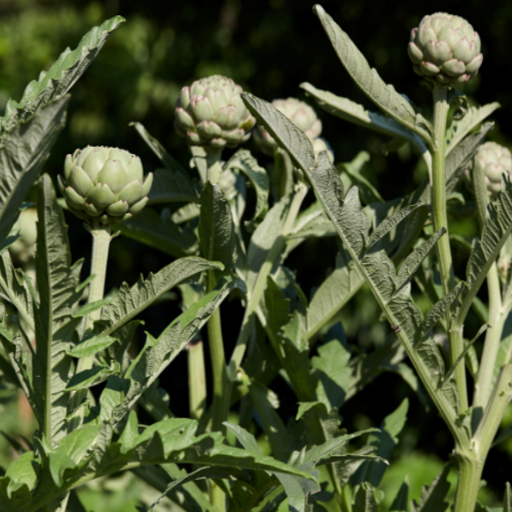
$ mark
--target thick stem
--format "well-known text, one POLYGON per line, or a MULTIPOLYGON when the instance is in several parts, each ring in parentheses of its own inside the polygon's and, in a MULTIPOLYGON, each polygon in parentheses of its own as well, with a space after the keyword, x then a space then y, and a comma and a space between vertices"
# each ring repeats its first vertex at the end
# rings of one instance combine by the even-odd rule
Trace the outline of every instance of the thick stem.
MULTIPOLYGON (((441 237, 436 245, 443 294, 447 295, 455 285, 450 244, 448 230, 448 225, 446 205, 446 175, 445 171, 446 125, 449 106, 447 99, 447 89, 440 85, 436 84, 433 91, 434 109, 434 144, 432 190, 432 213, 435 232, 445 227, 447 231, 445 235, 441 237)), ((462 411, 466 410, 468 406, 465 365, 459 364, 455 370, 454 375, 459 395, 462 411)), ((450 332, 450 353, 452 366, 464 351, 464 343, 461 328, 450 332)), ((449 329, 451 325, 451 313, 448 309, 445 320, 449 329)))
MULTIPOLYGON (((504 311, 502 307, 501 290, 497 267, 496 263, 493 263, 487 276, 487 281, 489 301, 489 328, 487 332, 477 381, 475 385, 475 393, 473 403, 473 407, 481 407, 483 410, 487 405, 488 401, 492 391, 492 380, 500 342, 504 325, 508 311, 504 311)), ((474 166, 472 170, 472 180, 477 209, 480 231, 482 231, 485 221, 487 208, 489 200, 483 169, 474 166)))
POLYGON ((188 347, 188 364, 189 394, 190 416, 193 419, 199 420, 204 413, 206 406, 206 402, 207 392, 206 388, 205 367, 203 345, 202 341, 190 343, 188 347))
MULTIPOLYGON (((88 302, 89 304, 103 299, 107 264, 110 242, 112 238, 109 226, 103 226, 90 229, 93 239, 93 245, 91 265, 91 275, 95 276, 90 285, 88 302)), ((71 399, 69 408, 70 412, 76 410, 84 399, 87 393, 86 389, 75 392, 71 399)), ((80 372, 92 368, 94 356, 79 359, 76 372, 80 372)), ((68 432, 80 427, 83 421, 84 411, 82 408, 77 415, 69 423, 68 432)), ((100 318, 101 312, 101 308, 99 308, 88 315, 86 323, 87 329, 92 329, 94 322, 100 318)))
POLYGON ((216 184, 219 182, 222 170, 221 161, 221 150, 217 150, 215 151, 208 151, 206 156, 207 168, 207 180, 212 184, 216 184))
POLYGON ((453 512, 474 512, 483 466, 483 462, 479 461, 471 454, 457 454, 459 474, 456 494, 453 512))

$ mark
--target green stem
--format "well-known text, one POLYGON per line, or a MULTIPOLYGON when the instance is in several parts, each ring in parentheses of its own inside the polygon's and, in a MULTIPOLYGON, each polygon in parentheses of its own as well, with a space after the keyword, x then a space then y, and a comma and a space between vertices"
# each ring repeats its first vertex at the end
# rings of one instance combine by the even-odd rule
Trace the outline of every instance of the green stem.
POLYGON ((213 184, 217 184, 219 182, 222 170, 221 161, 221 156, 222 150, 215 151, 208 151, 206 156, 207 168, 207 181, 213 184))
MULTIPOLYGON (((449 104, 447 100, 447 88, 436 84, 433 91, 434 107, 434 148, 433 167, 432 190, 432 208, 433 220, 435 231, 437 231, 444 227, 448 230, 448 226, 446 204, 445 141, 447 116, 449 108, 449 104)), ((449 241, 448 231, 446 235, 441 238, 437 244, 439 264, 442 285, 445 296, 447 295, 455 285, 452 264, 451 252, 449 241)))
POLYGON ((206 388, 205 367, 203 345, 202 341, 194 342, 190 343, 188 347, 188 362, 189 392, 190 416, 193 419, 199 420, 204 413, 206 406, 206 402, 207 392, 206 388))
MULTIPOLYGON (((446 128, 447 116, 449 109, 449 104, 447 100, 447 89, 440 85, 436 84, 433 91, 434 109, 434 144, 432 190, 432 209, 433 221, 435 232, 445 227, 447 231, 445 235, 441 237, 436 245, 438 256, 439 267, 443 294, 447 295, 455 285, 448 229, 448 223, 446 205, 446 175, 445 170, 446 128)), ((456 367, 454 374, 462 410, 466 411, 468 404, 465 365, 461 364, 456 367)), ((450 331, 450 353, 452 366, 464 351, 464 342, 461 328, 450 331)), ((445 320, 449 330, 451 325, 451 313, 448 309, 445 320)))
MULTIPOLYGON (((91 265, 91 275, 95 276, 90 285, 88 303, 92 303, 103 299, 108 256, 110 243, 112 238, 111 231, 109 226, 96 226, 90 230, 93 238, 93 245, 91 265)), ((81 390, 74 393, 70 401, 70 412, 76 410, 85 398, 87 390, 81 390)), ((95 356, 79 359, 76 372, 80 372, 92 368, 95 356)), ((79 427, 83 423, 84 411, 82 407, 77 415, 70 421, 68 429, 69 432, 79 427)), ((94 322, 100 318, 101 312, 101 307, 88 315, 86 322, 86 329, 92 329, 94 322)))
POLYGON ((483 463, 476 458, 473 454, 457 453, 457 458, 459 473, 457 488, 453 512, 474 512, 478 493, 481 476, 483 468, 483 463))

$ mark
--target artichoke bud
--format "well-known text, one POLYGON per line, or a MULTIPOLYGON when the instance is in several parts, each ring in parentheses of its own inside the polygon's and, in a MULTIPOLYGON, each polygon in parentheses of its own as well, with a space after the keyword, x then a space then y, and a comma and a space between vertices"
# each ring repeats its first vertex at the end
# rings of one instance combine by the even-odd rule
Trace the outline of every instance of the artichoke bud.
POLYGON ((316 160, 322 151, 326 151, 330 162, 333 164, 334 162, 334 153, 330 145, 323 137, 317 137, 312 141, 315 158, 316 160))
MULTIPOLYGON (((508 148, 502 146, 494 142, 487 142, 480 146, 475 155, 471 164, 472 168, 482 170, 484 175, 488 193, 491 200, 495 200, 498 194, 502 189, 502 176, 504 173, 508 175, 512 172, 512 161, 511 154, 508 148)), ((472 190, 471 170, 467 169, 464 174, 468 188, 472 190)))
POLYGON ((178 134, 186 139, 188 144, 202 146, 208 151, 216 151, 221 150, 225 147, 233 148, 247 141, 251 131, 256 121, 246 107, 241 98, 242 88, 230 79, 218 75, 194 81, 190 86, 183 87, 176 104, 174 127, 178 134))
POLYGON ((437 13, 423 17, 418 27, 412 29, 408 49, 408 53, 413 63, 415 72, 419 75, 431 82, 436 82, 447 87, 451 87, 466 82, 476 75, 482 63, 481 43, 479 35, 467 21, 460 17, 444 13, 437 13))
MULTIPOLYGON (((272 105, 289 119, 313 141, 321 135, 322 127, 322 123, 311 106, 295 98, 289 98, 287 99, 278 99, 273 101, 272 105)), ((254 134, 254 138, 261 151, 269 156, 273 156, 277 144, 268 132, 261 126, 257 125, 254 134)))
POLYGON ((115 148, 88 146, 81 150, 77 150, 71 155, 67 155, 64 166, 64 176, 58 175, 58 181, 60 190, 70 210, 78 217, 93 225, 107 225, 127 220, 140 211, 148 201, 148 195, 152 184, 153 176, 150 172, 144 181, 143 168, 139 157, 121 149, 115 148))
POLYGON ((38 219, 37 208, 32 207, 22 211, 13 227, 13 231, 18 230, 20 237, 15 242, 10 245, 9 250, 11 255, 15 256, 17 261, 21 263, 26 263, 35 257, 35 247, 37 240, 37 221, 38 219))

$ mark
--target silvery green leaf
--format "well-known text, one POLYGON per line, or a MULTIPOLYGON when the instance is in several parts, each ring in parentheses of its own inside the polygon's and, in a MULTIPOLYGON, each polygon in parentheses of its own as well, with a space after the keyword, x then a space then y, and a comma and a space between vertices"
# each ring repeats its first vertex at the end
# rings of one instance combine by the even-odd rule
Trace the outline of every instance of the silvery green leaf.
POLYGON ((19 315, 32 331, 34 330, 33 305, 32 295, 25 280, 17 273, 14 267, 8 250, 4 250, 0 255, 0 286, 2 294, 2 298, 7 299, 16 309, 19 315))
POLYGON ((101 351, 105 350, 115 342, 118 340, 114 337, 108 336, 95 336, 85 340, 71 349, 67 351, 67 354, 73 357, 80 358, 86 357, 90 357, 101 351))
POLYGON ((400 123, 394 119, 378 113, 366 110, 363 106, 347 98, 338 96, 328 91, 321 90, 308 83, 303 83, 299 86, 305 90, 307 94, 312 96, 320 107, 331 114, 354 124, 388 135, 402 139, 408 140, 418 148, 421 154, 428 151, 426 146, 422 139, 413 131, 406 126, 400 123))
POLYGON ((467 113, 460 121, 456 121, 452 123, 451 130, 453 134, 446 148, 446 156, 448 156, 467 135, 486 118, 496 110, 501 107, 498 102, 494 102, 480 107, 470 107, 467 113))
POLYGON ((41 178, 39 187, 37 252, 36 263, 36 276, 40 299, 40 307, 34 311, 36 342, 37 349, 33 369, 34 390, 44 396, 44 415, 41 429, 52 446, 64 435, 67 404, 66 386, 71 372, 71 359, 66 353, 77 324, 73 323, 69 325, 65 322, 71 319, 72 313, 82 294, 75 292, 80 282, 81 260, 72 265, 66 228, 62 211, 57 202, 51 179, 47 174, 41 178))
POLYGON ((99 335, 110 335, 145 309, 161 296, 175 286, 203 271, 221 269, 221 265, 196 257, 186 257, 175 261, 165 267, 155 274, 150 273, 145 280, 141 277, 137 283, 130 288, 125 282, 120 288, 115 300, 109 305, 102 309, 99 335))
POLYGON ((325 153, 320 153, 317 164, 311 165, 308 150, 300 147, 308 148, 311 144, 305 135, 298 131, 288 119, 271 105, 248 94, 244 94, 243 98, 250 111, 269 132, 281 148, 285 149, 296 163, 307 175, 318 197, 336 228, 345 248, 402 342, 407 353, 427 390, 448 423, 455 424, 456 412, 453 408, 452 396, 446 396, 443 390, 439 390, 436 384, 445 371, 441 366, 442 358, 435 343, 429 344, 429 356, 437 353, 438 357, 424 359, 421 352, 416 349, 421 321, 421 314, 410 298, 410 285, 404 286, 399 294, 394 294, 396 283, 396 271, 393 263, 383 251, 361 257, 368 228, 368 218, 362 210, 357 197, 357 187, 352 187, 343 201, 342 185, 339 177, 325 153))
MULTIPOLYGON (((274 205, 269 211, 262 222, 258 226, 251 238, 247 255, 249 267, 250 267, 247 282, 249 293, 251 293, 256 283, 261 268, 281 231, 282 226, 286 218, 290 204, 290 197, 286 196, 274 205)), ((274 266, 277 267, 277 261, 274 266)), ((276 260, 280 259, 276 257, 276 260)))
POLYGON ((182 228, 176 225, 169 209, 164 208, 160 215, 150 207, 146 207, 137 215, 120 225, 120 231, 125 236, 167 253, 177 258, 194 254, 198 249, 198 243, 197 238, 192 230, 186 227, 182 228))
POLYGON ((411 205, 401 209, 396 212, 389 217, 382 221, 372 233, 368 240, 368 249, 379 242, 383 237, 387 234, 414 211, 425 205, 419 204, 411 205))
POLYGON ((465 283, 460 281, 450 293, 441 299, 435 304, 434 304, 426 315, 422 323, 420 333, 421 337, 427 335, 435 326, 439 320, 458 297, 465 283))
POLYGON ((119 365, 114 365, 113 367, 105 366, 93 366, 92 368, 76 373, 69 381, 66 388, 67 392, 75 391, 85 389, 95 386, 109 379, 109 377, 119 372, 119 365))
POLYGON ((249 180, 256 193, 256 205, 254 214, 252 220, 247 224, 251 229, 262 219, 268 210, 269 181, 267 171, 259 165, 257 161, 248 150, 240 149, 233 156, 225 165, 224 169, 237 169, 245 175, 249 180))
POLYGON ((482 232, 481 239, 475 239, 467 267, 467 287, 463 295, 461 308, 458 314, 464 319, 476 295, 487 275, 491 266, 497 259, 501 249, 506 242, 512 231, 512 185, 509 178, 504 179, 504 189, 499 193, 496 202, 488 204, 487 215, 482 232))
POLYGON ((312 367, 316 369, 316 374, 318 381, 316 392, 319 401, 325 404, 327 410, 335 409, 339 409, 344 401, 350 385, 351 377, 351 370, 349 363, 351 353, 341 341, 337 339, 324 342, 324 344, 318 347, 318 356, 313 357, 311 361, 312 367))
POLYGON ((375 69, 371 68, 363 55, 346 34, 319 5, 315 5, 313 9, 315 13, 319 18, 340 60, 351 77, 367 96, 381 109, 389 116, 410 130, 416 133, 425 141, 432 142, 433 127, 421 114, 416 113, 410 102, 397 92, 392 85, 385 84, 375 69))
MULTIPOLYGON (((376 447, 375 455, 384 459, 389 460, 393 450, 398 443, 398 436, 402 430, 406 422, 409 405, 407 397, 402 402, 398 408, 386 417, 382 423, 379 431, 372 433, 367 443, 376 447)), ((379 486, 387 466, 382 461, 376 460, 364 462, 354 475, 352 481, 353 485, 360 484, 364 482, 368 482, 375 487, 379 486)))
POLYGON ((209 181, 205 185, 201 194, 201 210, 198 229, 199 239, 199 243, 203 257, 211 261, 220 261, 224 266, 225 272, 230 272, 234 262, 235 238, 233 219, 229 202, 219 185, 212 185, 209 181))
POLYGON ((192 202, 183 206, 172 213, 171 217, 170 217, 173 222, 177 225, 199 217, 200 211, 198 206, 196 202, 192 202))
POLYGON ((60 132, 64 126, 69 95, 59 98, 38 110, 32 117, 18 121, 14 112, 15 123, 9 131, 0 136, 0 168, 2 176, 2 186, 0 190, 0 238, 2 242, 7 238, 18 217, 19 211, 21 206, 47 158, 50 150, 60 132))
POLYGON ((112 408, 112 416, 111 420, 114 425, 118 423, 142 395, 171 363, 208 320, 215 310, 235 287, 242 286, 240 281, 224 278, 214 290, 195 303, 171 323, 156 340, 148 334, 148 339, 143 349, 132 363, 124 376, 125 381, 130 383, 129 390, 126 394, 120 392, 121 401, 112 408))
POLYGON ((71 316, 74 318, 81 318, 88 315, 93 312, 111 303, 113 299, 111 298, 107 298, 89 303, 83 306, 71 316))
POLYGON ((433 248, 441 236, 447 231, 443 227, 425 242, 414 250, 404 261, 400 267, 397 277, 397 290, 399 290, 411 281, 415 273, 433 248))
POLYGON ((10 99, 7 104, 5 114, 0 120, 0 125, 2 129, 2 136, 11 130, 18 122, 27 120, 40 108, 67 93, 86 70, 98 53, 113 31, 117 29, 124 20, 121 16, 115 16, 99 26, 92 29, 83 36, 76 49, 72 51, 68 48, 62 53, 54 64, 45 72, 41 72, 38 79, 31 82, 27 85, 20 103, 10 99))
POLYGON ((255 438, 252 434, 240 426, 229 422, 224 422, 224 424, 236 437, 244 449, 248 450, 250 452, 260 453, 259 447, 255 438))
POLYGON ((184 173, 179 170, 165 169, 155 169, 154 174, 153 183, 149 195, 148 205, 176 202, 184 202, 197 201, 199 196, 191 180, 184 173))
POLYGON ((252 381, 249 388, 250 395, 272 449, 272 453, 275 458, 283 461, 287 460, 291 452, 291 446, 292 438, 286 428, 272 401, 272 397, 269 393, 269 389, 259 382, 252 381))

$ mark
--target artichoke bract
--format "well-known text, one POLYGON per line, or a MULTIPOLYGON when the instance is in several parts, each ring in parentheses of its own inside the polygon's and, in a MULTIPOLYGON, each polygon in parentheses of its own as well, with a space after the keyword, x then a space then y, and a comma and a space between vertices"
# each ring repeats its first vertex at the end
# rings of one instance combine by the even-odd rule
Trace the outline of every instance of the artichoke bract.
MULTIPOLYGON (((272 105, 289 119, 313 141, 321 134, 322 128, 322 123, 311 106, 295 98, 288 98, 286 99, 277 99, 272 102, 272 105)), ((273 156, 277 144, 268 132, 262 126, 257 125, 254 134, 254 139, 262 151, 269 156, 273 156)))
POLYGON ((315 158, 318 158, 318 156, 322 151, 326 151, 330 162, 334 164, 334 153, 329 143, 325 139, 321 137, 317 137, 312 141, 315 158))
POLYGON ((59 187, 70 210, 78 217, 85 220, 93 225, 106 225, 126 220, 142 210, 148 200, 148 194, 152 184, 153 176, 150 172, 144 181, 142 164, 138 156, 117 148, 87 146, 81 150, 77 150, 71 155, 66 156, 64 168, 64 177, 58 176, 59 187))
POLYGON ((231 79, 218 75, 194 81, 190 86, 183 87, 176 103, 174 126, 178 134, 186 139, 189 145, 204 146, 206 150, 218 151, 226 147, 232 148, 247 141, 256 121, 243 102, 241 96, 242 88, 231 79))
POLYGON ((482 63, 481 43, 479 35, 467 21, 460 17, 444 13, 437 13, 424 17, 417 28, 412 29, 408 49, 409 55, 414 65, 414 72, 430 81, 437 82, 446 86, 452 86, 466 82, 476 75, 482 63))
MULTIPOLYGON (((480 146, 472 162, 472 166, 482 170, 485 177, 485 181, 490 198, 494 201, 502 188, 502 175, 512 173, 512 158, 509 149, 494 142, 487 142, 480 146)), ((469 168, 465 172, 465 179, 470 189, 472 189, 471 174, 469 168)))

